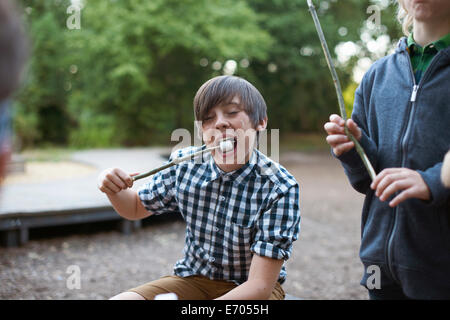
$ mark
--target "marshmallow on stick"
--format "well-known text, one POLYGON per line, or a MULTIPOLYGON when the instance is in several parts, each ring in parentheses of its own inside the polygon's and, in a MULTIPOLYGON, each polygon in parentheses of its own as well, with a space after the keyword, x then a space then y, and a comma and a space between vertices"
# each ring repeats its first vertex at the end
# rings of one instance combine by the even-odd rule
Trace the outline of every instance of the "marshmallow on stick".
POLYGON ((147 177, 172 166, 191 159, 201 155, 206 152, 210 152, 216 149, 220 149, 224 153, 233 150, 234 146, 233 140, 229 139, 224 140, 220 141, 219 145, 201 150, 192 154, 182 157, 176 158, 170 162, 164 165, 147 172, 132 177, 133 181, 135 181, 147 177))

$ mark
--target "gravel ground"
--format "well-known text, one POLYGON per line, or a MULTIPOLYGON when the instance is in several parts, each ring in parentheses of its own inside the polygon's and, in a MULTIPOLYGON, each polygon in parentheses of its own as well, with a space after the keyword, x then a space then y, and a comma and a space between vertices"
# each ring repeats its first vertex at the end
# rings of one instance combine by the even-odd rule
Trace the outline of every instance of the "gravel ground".
MULTIPOLYGON (((122 235, 109 224, 79 227, 54 228, 31 233, 31 241, 21 248, 0 248, 0 299, 106 299, 127 289, 171 273, 173 265, 182 255, 184 236, 184 223, 178 219, 157 219, 150 217, 141 229, 128 236, 122 235), (73 278, 72 266, 76 266, 75 273, 79 270, 81 282, 78 290, 73 278)), ((291 259, 287 263, 288 278, 283 287, 290 294, 307 299, 367 299, 367 292, 359 284, 363 269, 358 257, 360 230, 360 214, 363 198, 350 187, 338 162, 332 159, 328 153, 303 153, 293 152, 281 155, 281 162, 297 179, 301 186, 301 200, 302 220, 299 240, 295 242, 291 259)))

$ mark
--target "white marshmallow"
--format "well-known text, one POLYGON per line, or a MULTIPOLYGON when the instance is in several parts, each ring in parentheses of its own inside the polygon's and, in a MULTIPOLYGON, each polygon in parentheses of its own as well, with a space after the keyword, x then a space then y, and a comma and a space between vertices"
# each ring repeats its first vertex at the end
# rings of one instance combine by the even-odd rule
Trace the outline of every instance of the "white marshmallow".
POLYGON ((220 150, 224 153, 230 151, 234 149, 234 145, 233 141, 229 140, 224 140, 219 143, 220 150))

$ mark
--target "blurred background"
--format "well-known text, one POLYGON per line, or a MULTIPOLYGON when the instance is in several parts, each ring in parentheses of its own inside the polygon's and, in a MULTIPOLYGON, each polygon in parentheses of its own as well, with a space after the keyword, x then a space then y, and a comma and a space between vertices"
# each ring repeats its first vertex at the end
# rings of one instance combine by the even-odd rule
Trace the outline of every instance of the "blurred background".
MULTIPOLYGON (((51 0, 43 1, 19 0, 33 49, 24 87, 16 96, 15 130, 17 150, 53 146, 81 148, 124 146, 145 146, 168 143, 171 132, 177 128, 193 129, 192 99, 200 85, 210 78, 222 74, 232 74, 246 78, 258 88, 267 101, 270 128, 279 128, 281 134, 322 132, 323 125, 330 113, 338 111, 334 89, 311 16, 304 0, 176 0, 87 1, 51 0), (67 11, 73 5, 80 6, 78 26, 72 18, 75 11, 67 11)), ((349 0, 322 0, 315 3, 330 50, 335 57, 347 104, 351 108, 355 88, 371 62, 389 52, 400 36, 400 29, 395 19, 396 4, 391 1, 349 0), (377 26, 371 8, 379 11, 381 24, 377 26)))
MULTIPOLYGON (((284 286, 287 293, 306 299, 367 299, 367 294, 359 284, 362 270, 358 255, 360 232, 360 218, 363 196, 352 190, 338 162, 330 156, 323 127, 330 114, 339 112, 334 87, 310 13, 305 0, 101 0, 16 0, 30 41, 30 55, 22 87, 13 97, 14 151, 9 173, 1 189, 0 213, 0 299, 106 299, 122 291, 170 273, 183 248, 184 224, 178 217, 151 217, 138 225, 119 221, 104 195, 97 190, 96 180, 100 170, 116 165, 131 172, 151 169, 165 160, 174 142, 170 140, 173 131, 182 127, 194 133, 193 98, 200 85, 216 75, 231 74, 243 77, 255 85, 265 98, 268 108, 268 129, 280 129, 280 161, 300 182, 302 219, 300 238, 294 245, 292 257, 288 262, 288 280, 284 286), (73 265, 81 272, 81 286, 71 285, 73 265)), ((314 2, 343 87, 347 113, 351 114, 354 92, 364 73, 376 59, 393 51, 402 31, 396 20, 397 1, 384 0, 322 0, 314 2)))

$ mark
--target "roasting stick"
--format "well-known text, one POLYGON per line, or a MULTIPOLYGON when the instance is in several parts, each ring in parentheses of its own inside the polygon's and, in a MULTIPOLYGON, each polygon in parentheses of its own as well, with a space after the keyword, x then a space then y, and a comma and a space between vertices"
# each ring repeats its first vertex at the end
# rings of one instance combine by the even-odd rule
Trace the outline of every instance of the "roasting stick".
POLYGON ((165 169, 178 164, 185 161, 201 155, 206 152, 210 152, 216 149, 220 149, 222 152, 226 152, 231 151, 234 147, 233 141, 230 139, 225 139, 220 142, 219 145, 201 150, 192 154, 181 157, 176 158, 170 162, 166 164, 149 171, 132 177, 133 181, 139 180, 140 179, 145 178, 165 169))
POLYGON ((329 51, 315 8, 311 0, 307 0, 308 6, 312 16, 324 53, 328 66, 332 75, 333 80, 335 87, 339 105, 340 109, 341 116, 345 122, 345 133, 350 140, 354 142, 355 147, 369 174, 372 180, 374 180, 376 176, 375 171, 363 149, 356 138, 349 132, 346 122, 347 118, 344 101, 340 84, 338 76, 329 51))

